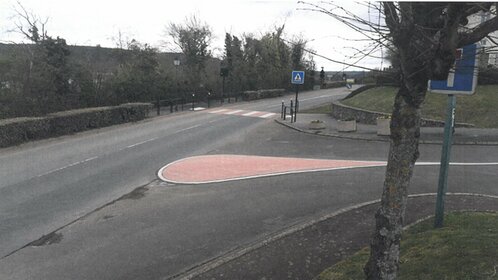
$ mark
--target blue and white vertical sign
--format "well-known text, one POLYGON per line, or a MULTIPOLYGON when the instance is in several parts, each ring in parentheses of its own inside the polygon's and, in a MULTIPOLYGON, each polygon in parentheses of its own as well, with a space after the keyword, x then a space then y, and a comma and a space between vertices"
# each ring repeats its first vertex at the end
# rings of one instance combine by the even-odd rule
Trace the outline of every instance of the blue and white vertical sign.
POLYGON ((299 84, 304 84, 304 80, 305 72, 303 71, 292 71, 291 82, 292 84, 296 84, 301 85, 299 84))
POLYGON ((428 87, 431 92, 447 94, 457 94, 470 95, 474 93, 477 84, 478 66, 478 58, 479 44, 472 44, 456 50, 456 58, 454 67, 450 71, 447 80, 430 80, 428 87))

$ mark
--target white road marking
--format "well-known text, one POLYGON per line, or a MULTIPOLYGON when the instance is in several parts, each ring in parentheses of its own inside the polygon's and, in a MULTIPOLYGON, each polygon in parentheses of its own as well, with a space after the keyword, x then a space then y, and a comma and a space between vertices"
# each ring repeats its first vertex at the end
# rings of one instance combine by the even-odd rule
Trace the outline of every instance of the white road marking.
POLYGON ((151 139, 150 139, 137 143, 127 146, 126 148, 130 148, 138 146, 155 140, 158 138, 153 138, 151 139))
POLYGON ((93 157, 80 161, 64 166, 50 171, 44 173, 36 176, 37 178, 40 177, 48 175, 52 173, 54 173, 71 167, 88 162, 94 160, 98 158, 98 156, 94 156, 96 157, 93 157))
POLYGON ((258 117, 262 118, 266 118, 276 115, 275 113, 270 113, 266 114, 258 117))
POLYGON ((208 112, 211 113, 215 114, 223 112, 228 111, 228 109, 223 109, 219 110, 213 111, 208 112))
POLYGON ((251 111, 251 112, 243 114, 241 115, 244 116, 250 116, 261 112, 257 111, 251 111))
POLYGON ((231 115, 237 115, 247 117, 268 118, 273 116, 277 114, 276 113, 272 113, 261 111, 256 111, 236 110, 232 110, 232 111, 225 109, 220 109, 222 110, 218 110, 209 112, 210 113, 218 114, 231 115))
POLYGON ((242 110, 236 110, 229 112, 223 114, 229 115, 236 114, 244 111, 242 110))
MULTIPOLYGON (((162 181, 174 184, 182 184, 197 185, 204 184, 225 182, 242 180, 249 179, 269 177, 283 175, 293 174, 308 173, 330 171, 340 170, 355 169, 370 168, 383 167, 387 166, 387 161, 363 161, 366 163, 375 163, 375 165, 370 165, 370 164, 358 166, 353 166, 333 167, 299 170, 282 171, 271 173, 259 174, 257 175, 241 176, 230 178, 217 179, 209 181, 196 181, 192 182, 188 181, 176 181, 165 178, 162 173, 165 170, 172 165, 185 160, 189 158, 184 158, 168 164, 162 168, 158 171, 157 175, 162 181)), ((478 163, 468 163, 454 162, 449 165, 458 166, 491 166, 498 165, 498 162, 478 163)), ((423 166, 437 166, 441 164, 438 162, 418 162, 414 165, 423 166)))
MULTIPOLYGON (((479 163, 471 162, 467 163, 461 162, 450 162, 449 165, 458 166, 489 166, 498 165, 498 162, 479 163)), ((440 164, 440 162, 416 162, 416 165, 425 166, 441 165, 440 164)))
POLYGON ((198 125, 193 126, 183 129, 179 130, 173 133, 176 133, 174 134, 178 133, 193 129, 201 126, 200 124, 198 125))

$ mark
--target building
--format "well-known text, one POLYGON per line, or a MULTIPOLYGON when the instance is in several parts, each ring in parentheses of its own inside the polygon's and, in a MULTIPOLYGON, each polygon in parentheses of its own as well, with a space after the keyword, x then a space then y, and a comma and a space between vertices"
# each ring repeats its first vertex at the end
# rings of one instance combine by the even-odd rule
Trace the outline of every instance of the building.
MULTIPOLYGON (((494 31, 496 32, 490 33, 487 37, 483 39, 479 42, 483 51, 479 54, 479 67, 484 68, 488 68, 492 67, 494 68, 498 68, 498 31, 494 31)), ((489 20, 496 15, 496 6, 493 6, 491 12, 485 12, 481 11, 468 17, 468 23, 466 27, 467 28, 471 29, 484 22, 489 20)))

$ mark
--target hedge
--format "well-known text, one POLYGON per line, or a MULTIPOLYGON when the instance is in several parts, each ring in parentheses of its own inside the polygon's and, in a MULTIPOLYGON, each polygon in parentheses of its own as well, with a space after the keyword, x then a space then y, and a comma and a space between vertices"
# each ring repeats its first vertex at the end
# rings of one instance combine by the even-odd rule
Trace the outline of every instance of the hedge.
POLYGON ((337 88, 341 87, 345 87, 347 83, 345 82, 347 81, 335 81, 333 82, 328 82, 324 83, 321 87, 323 89, 337 88))
POLYGON ((96 128, 104 127, 119 124, 138 121, 146 118, 150 109, 152 108, 152 104, 146 103, 130 103, 117 106, 92 108, 73 110, 54 113, 43 117, 23 118, 5 119, 0 121, 0 147, 6 147, 20 144, 29 141, 70 134, 96 128))
POLYGON ((481 85, 494 85, 498 84, 498 69, 494 68, 488 68, 486 69, 479 69, 478 76, 478 84, 481 85))
POLYGON ((247 91, 242 92, 242 99, 246 101, 254 100, 259 99, 275 97, 281 96, 285 93, 285 89, 265 89, 267 90, 247 91))

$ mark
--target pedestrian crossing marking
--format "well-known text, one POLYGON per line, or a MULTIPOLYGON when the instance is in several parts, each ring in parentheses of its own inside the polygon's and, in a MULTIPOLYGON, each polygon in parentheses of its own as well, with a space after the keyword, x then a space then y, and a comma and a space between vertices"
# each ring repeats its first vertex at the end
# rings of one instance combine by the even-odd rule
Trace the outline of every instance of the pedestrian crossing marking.
POLYGON ((233 110, 235 111, 226 112, 223 114, 231 115, 236 114, 244 111, 242 110, 233 110))
POLYGON ((220 109, 222 110, 218 110, 210 112, 211 113, 216 113, 214 114, 224 112, 229 110, 227 109, 220 109))
POLYGON ((241 115, 244 116, 249 116, 259 113, 258 111, 251 111, 251 112, 243 114, 241 115))
POLYGON ((261 118, 267 118, 277 114, 273 113, 269 113, 261 116, 259 117, 261 118))
POLYGON ((207 111, 208 113, 215 114, 230 115, 239 116, 250 117, 266 119, 274 116, 277 115, 276 113, 259 111, 239 110, 219 109, 217 110, 207 111))

